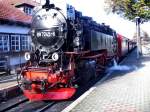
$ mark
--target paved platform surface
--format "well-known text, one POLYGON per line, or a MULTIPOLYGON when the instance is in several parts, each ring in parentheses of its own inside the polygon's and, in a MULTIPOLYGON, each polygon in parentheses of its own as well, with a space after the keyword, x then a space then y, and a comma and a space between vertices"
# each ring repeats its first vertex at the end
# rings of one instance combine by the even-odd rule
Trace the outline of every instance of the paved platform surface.
POLYGON ((0 83, 0 90, 2 90, 16 86, 18 84, 17 81, 10 81, 8 82, 0 83))
POLYGON ((150 57, 149 55, 145 55, 141 57, 138 59, 136 59, 136 53, 134 50, 117 69, 115 67, 110 69, 111 74, 109 74, 109 75, 104 82, 104 83, 99 82, 93 87, 94 89, 82 100, 77 103, 75 107, 71 104, 72 108, 67 107, 67 108, 62 111, 65 112, 114 112, 150 112, 150 57))
POLYGON ((17 79, 16 75, 7 75, 9 76, 4 76, 2 77, 1 75, 0 80, 0 90, 1 90, 12 87, 17 85, 17 79))

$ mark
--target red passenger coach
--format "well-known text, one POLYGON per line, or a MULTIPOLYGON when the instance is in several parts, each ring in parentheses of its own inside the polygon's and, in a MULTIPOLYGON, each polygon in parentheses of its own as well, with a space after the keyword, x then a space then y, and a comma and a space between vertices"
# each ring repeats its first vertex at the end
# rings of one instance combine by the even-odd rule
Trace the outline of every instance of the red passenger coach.
POLYGON ((119 58, 122 56, 122 44, 123 36, 119 34, 117 34, 117 42, 118 46, 117 50, 117 54, 119 58))
POLYGON ((136 43, 129 39, 125 37, 120 34, 117 34, 117 43, 118 45, 117 50, 117 54, 119 58, 123 57, 124 56, 134 48, 136 47, 136 43))
POLYGON ((30 33, 32 40, 32 49, 30 53, 25 53, 25 57, 27 61, 26 65, 22 69, 21 73, 17 76, 19 86, 23 91, 25 96, 29 99, 33 101, 42 100, 62 100, 71 98, 76 92, 76 89, 78 86, 87 84, 92 78, 97 78, 101 72, 105 70, 107 64, 111 62, 114 59, 118 59, 127 53, 129 48, 129 39, 123 37, 115 32, 116 31, 104 24, 99 24, 94 21, 91 17, 83 16, 82 17, 82 13, 76 10, 70 5, 66 5, 66 15, 57 7, 53 4, 46 4, 39 8, 38 9, 33 16, 30 33))

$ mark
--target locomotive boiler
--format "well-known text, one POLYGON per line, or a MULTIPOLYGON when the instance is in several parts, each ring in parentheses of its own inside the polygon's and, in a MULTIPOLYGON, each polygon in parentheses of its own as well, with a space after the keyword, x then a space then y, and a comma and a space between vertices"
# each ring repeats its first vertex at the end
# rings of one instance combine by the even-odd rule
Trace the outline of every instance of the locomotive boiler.
POLYGON ((48 0, 47 0, 46 4, 38 8, 34 12, 31 25, 31 29, 30 33, 32 40, 32 49, 30 53, 26 53, 25 56, 28 60, 24 67, 23 67, 21 72, 18 76, 18 84, 22 89, 25 96, 31 100, 62 100, 70 98, 75 94, 77 85, 83 85, 87 83, 91 78, 96 78, 99 74, 99 72, 105 69, 105 66, 110 59, 116 57, 118 51, 117 48, 117 36, 115 31, 108 26, 104 24, 99 24, 94 21, 91 17, 83 16, 81 13, 68 4, 66 8, 68 16, 66 16, 62 13, 61 9, 57 7, 53 4, 49 4, 48 0))

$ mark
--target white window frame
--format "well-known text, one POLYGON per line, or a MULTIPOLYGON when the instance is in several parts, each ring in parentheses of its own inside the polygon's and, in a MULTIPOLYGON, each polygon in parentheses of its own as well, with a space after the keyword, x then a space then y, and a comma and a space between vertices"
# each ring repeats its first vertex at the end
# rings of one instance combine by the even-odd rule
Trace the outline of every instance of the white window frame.
POLYGON ((23 51, 28 50, 30 50, 30 47, 29 40, 30 42, 29 37, 28 35, 21 35, 21 38, 20 36, 22 43, 21 41, 22 45, 21 46, 23 51))
POLYGON ((20 35, 11 35, 11 50, 14 51, 20 51, 20 35), (15 49, 13 49, 14 46, 15 49), (14 38, 14 39, 13 40, 13 38, 14 38), (17 45, 17 43, 18 43, 18 44, 17 45))
POLYGON ((3 45, 0 46, 0 50, 2 50, 2 52, 8 52, 10 50, 9 43, 9 35, 7 34, 0 34, 0 43, 3 45), (6 37, 6 41, 5 39, 6 37), (6 49, 5 50, 5 48, 6 48, 6 49))

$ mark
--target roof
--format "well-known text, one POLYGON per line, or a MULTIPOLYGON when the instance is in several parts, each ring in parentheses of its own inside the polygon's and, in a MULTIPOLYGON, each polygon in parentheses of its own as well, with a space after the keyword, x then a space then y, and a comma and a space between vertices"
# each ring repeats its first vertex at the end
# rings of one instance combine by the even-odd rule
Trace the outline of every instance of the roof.
POLYGON ((40 4, 32 0, 0 0, 4 2, 5 2, 5 3, 10 5, 15 6, 23 4, 28 4, 29 5, 36 6, 40 4))
POLYGON ((18 22, 30 24, 31 22, 32 17, 19 10, 13 6, 11 5, 9 5, 1 1, 0 2, 0 20, 6 20, 14 22, 18 22))
POLYGON ((33 8, 34 8, 34 6, 26 3, 23 3, 19 5, 14 6, 17 8, 21 7, 26 6, 33 8))

